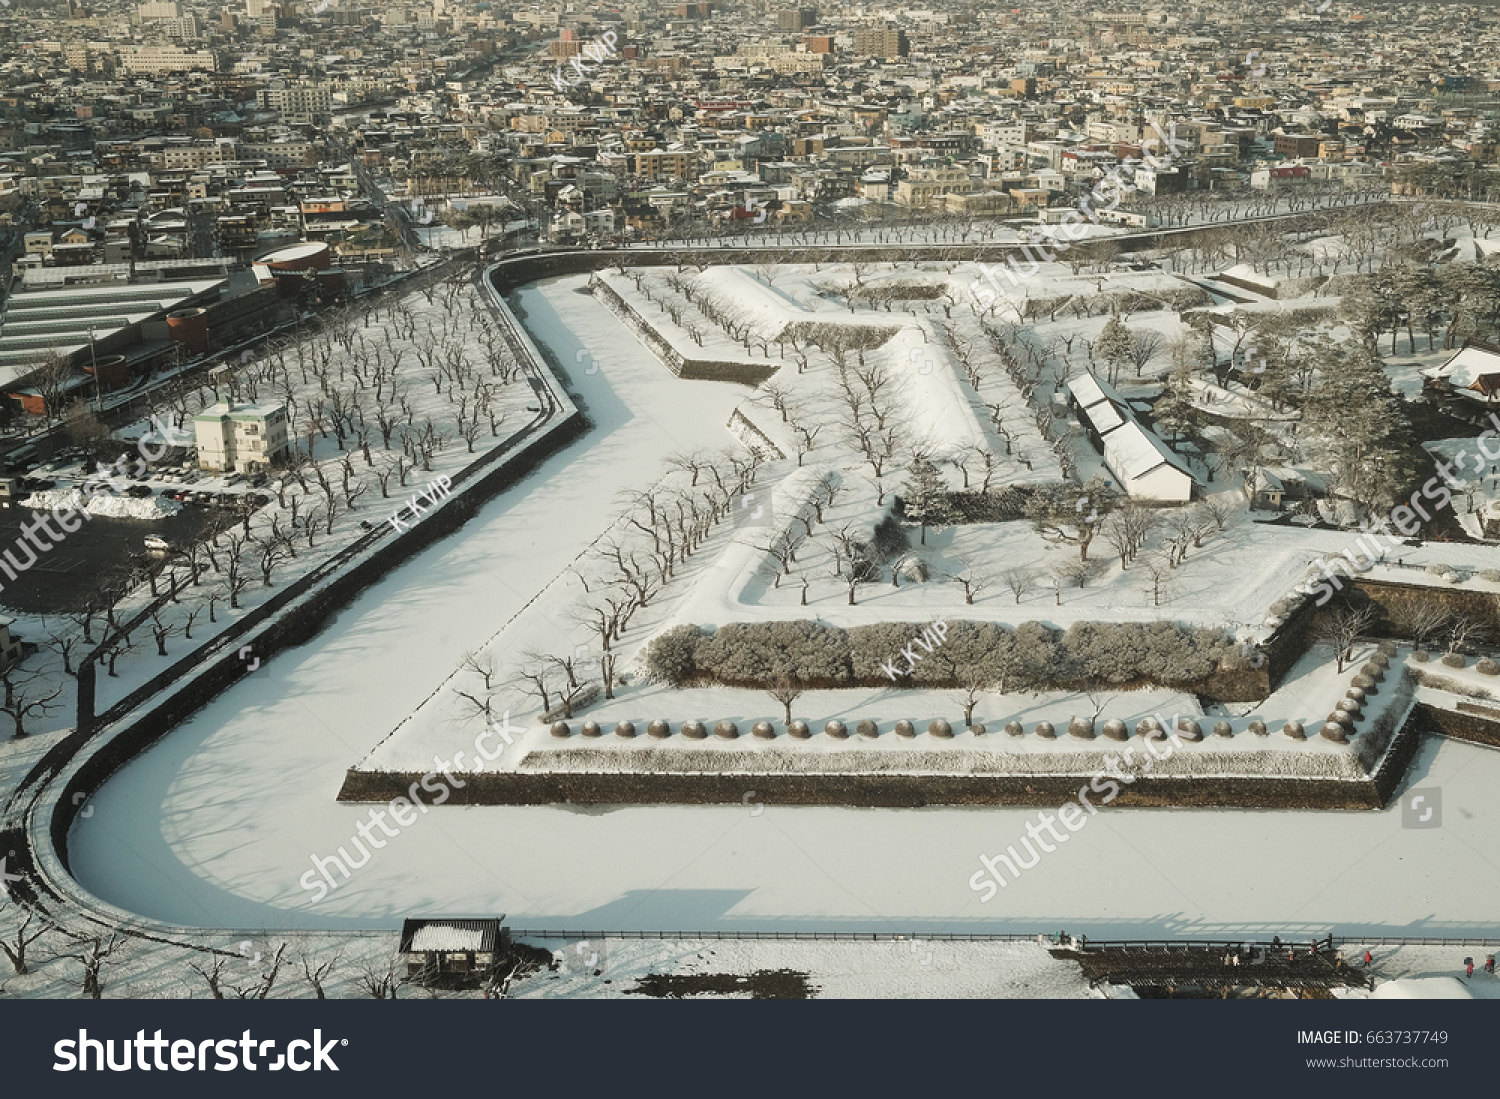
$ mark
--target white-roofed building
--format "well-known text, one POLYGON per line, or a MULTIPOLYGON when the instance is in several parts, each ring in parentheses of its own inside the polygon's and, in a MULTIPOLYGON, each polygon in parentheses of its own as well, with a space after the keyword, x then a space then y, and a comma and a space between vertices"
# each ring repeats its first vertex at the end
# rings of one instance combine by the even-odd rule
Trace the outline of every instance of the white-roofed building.
POLYGON ((1186 502, 1191 500, 1196 482, 1187 465, 1155 432, 1138 422, 1128 402, 1110 386, 1089 373, 1069 382, 1071 402, 1093 445, 1102 453, 1106 466, 1130 497, 1166 502, 1186 502))
POLYGON ((1487 401, 1494 400, 1500 393, 1500 349, 1475 341, 1471 341, 1443 363, 1422 372, 1426 383, 1436 388, 1463 391, 1468 395, 1487 401))

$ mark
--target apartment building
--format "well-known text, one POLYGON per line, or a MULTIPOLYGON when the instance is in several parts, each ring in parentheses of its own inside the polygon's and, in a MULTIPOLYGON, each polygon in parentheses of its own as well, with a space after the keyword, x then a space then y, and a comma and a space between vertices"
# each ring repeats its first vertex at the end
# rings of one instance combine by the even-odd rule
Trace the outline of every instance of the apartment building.
POLYGON ((266 468, 274 461, 289 454, 288 423, 286 405, 265 403, 239 405, 226 401, 211 406, 194 417, 194 422, 199 464, 202 469, 215 472, 253 472, 266 468))

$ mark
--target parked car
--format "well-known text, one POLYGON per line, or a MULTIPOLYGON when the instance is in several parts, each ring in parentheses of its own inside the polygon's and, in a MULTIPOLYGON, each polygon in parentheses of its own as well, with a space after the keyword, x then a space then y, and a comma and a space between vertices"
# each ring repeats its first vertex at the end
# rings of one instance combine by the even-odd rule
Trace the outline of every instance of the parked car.
POLYGON ((268 479, 265 473, 258 473, 250 478, 249 483, 250 487, 258 488, 264 486, 268 479))
POLYGON ((144 542, 145 546, 148 551, 161 553, 170 552, 171 548, 170 544, 164 539, 158 536, 150 535, 145 537, 144 542))
POLYGON ((233 486, 241 483, 246 479, 242 473, 234 473, 224 479, 225 486, 233 486))
POLYGON ((150 498, 154 494, 148 485, 132 485, 125 490, 125 495, 136 498, 150 498))

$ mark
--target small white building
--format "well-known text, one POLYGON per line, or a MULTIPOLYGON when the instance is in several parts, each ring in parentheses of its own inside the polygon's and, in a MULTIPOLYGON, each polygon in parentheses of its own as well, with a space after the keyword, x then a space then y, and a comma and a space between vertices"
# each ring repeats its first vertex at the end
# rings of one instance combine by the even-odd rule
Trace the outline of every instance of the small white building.
POLYGON ((274 461, 289 454, 288 419, 285 404, 237 404, 226 401, 211 406, 195 416, 194 423, 200 468, 208 471, 249 473, 265 469, 274 461))
POLYGON ((1189 502, 1193 497, 1195 480, 1185 462, 1153 431, 1141 424, 1127 401, 1109 385, 1089 373, 1068 383, 1073 406, 1091 441, 1101 451, 1106 466, 1129 497, 1164 502, 1189 502))
POLYGON ((11 617, 0 616, 0 672, 4 672, 19 662, 23 654, 21 639, 12 637, 10 628, 14 621, 11 617))

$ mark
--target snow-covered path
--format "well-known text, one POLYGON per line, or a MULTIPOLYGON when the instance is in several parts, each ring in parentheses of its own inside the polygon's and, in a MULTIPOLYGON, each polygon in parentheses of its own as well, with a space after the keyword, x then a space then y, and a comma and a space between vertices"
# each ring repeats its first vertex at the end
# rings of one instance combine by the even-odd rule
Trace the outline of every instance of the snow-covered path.
POLYGON ((72 869, 84 886, 106 900, 147 916, 203 927, 394 926, 406 915, 506 914, 518 926, 672 929, 1030 930, 1060 926, 1094 936, 1220 934, 1230 930, 1455 933, 1496 930, 1500 883, 1493 860, 1500 810, 1489 792, 1500 780, 1500 754, 1458 744, 1427 745, 1412 769, 1415 786, 1443 788, 1443 828, 1403 829, 1399 809, 1360 814, 1109 810, 987 905, 967 885, 979 858, 1017 842, 1036 812, 1024 809, 893 811, 763 807, 748 789, 744 807, 570 808, 437 808, 387 841, 355 876, 314 907, 298 884, 312 857, 347 848, 370 808, 334 802, 344 771, 451 671, 464 652, 490 636, 609 522, 618 490, 641 482, 667 452, 726 443, 725 422, 742 388, 674 379, 591 298, 531 291, 523 295, 530 328, 567 364, 586 346, 601 368, 572 378, 597 428, 447 539, 350 604, 321 636, 240 683, 98 791, 71 838, 72 869), (699 390, 697 415, 669 415, 683 386, 699 390))

